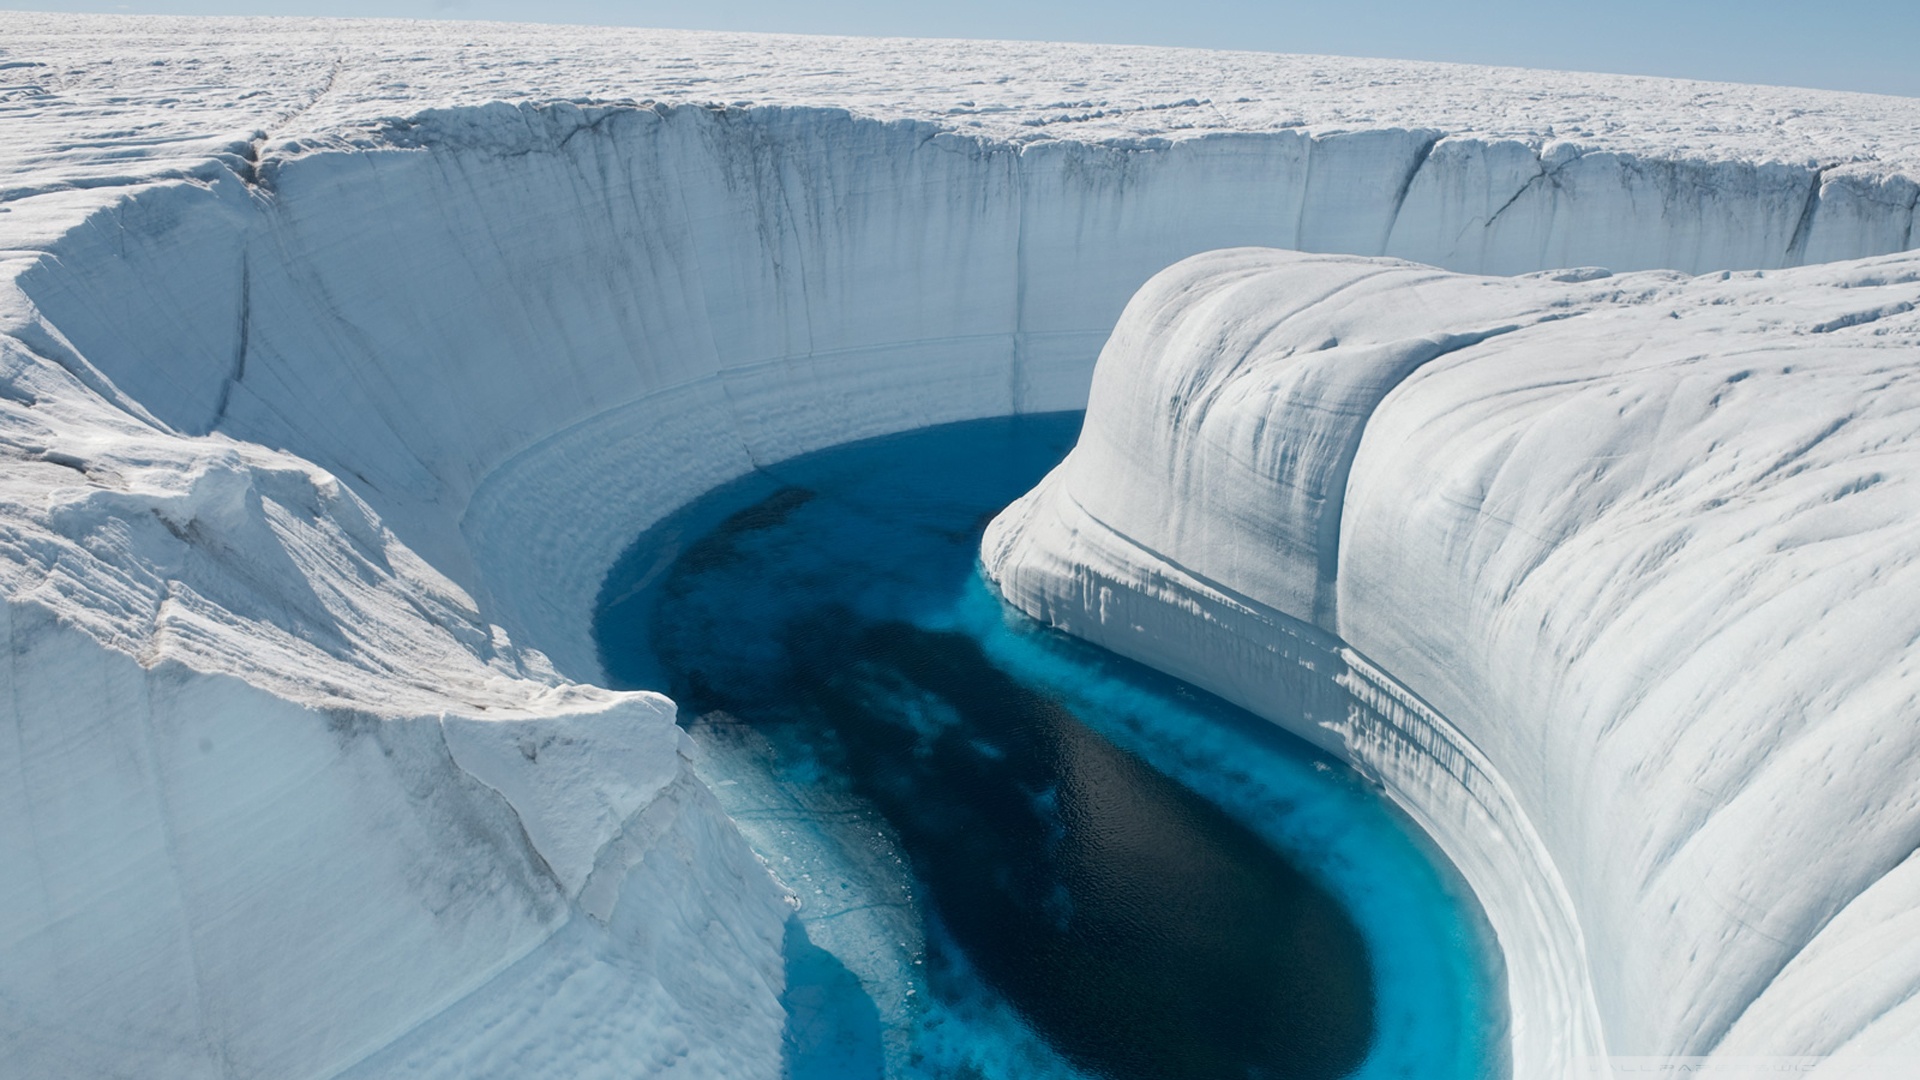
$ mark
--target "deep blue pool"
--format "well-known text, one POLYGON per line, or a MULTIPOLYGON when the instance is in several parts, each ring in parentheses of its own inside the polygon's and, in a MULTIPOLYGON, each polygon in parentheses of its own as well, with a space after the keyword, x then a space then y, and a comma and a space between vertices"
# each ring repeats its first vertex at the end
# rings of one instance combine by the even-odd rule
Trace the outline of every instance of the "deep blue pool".
POLYGON ((1000 604, 976 574, 977 542, 991 516, 1038 481, 1073 445, 1079 413, 961 423, 835 448, 756 472, 701 498, 643 534, 607 577, 595 623, 604 664, 615 685, 668 690, 704 751, 700 771, 803 904, 788 933, 789 1072, 796 1078, 861 1076, 1194 1078, 1477 1077, 1498 1071, 1499 992, 1487 936, 1468 893, 1414 828, 1348 769, 1268 723, 1139 666, 1040 627, 1000 604))

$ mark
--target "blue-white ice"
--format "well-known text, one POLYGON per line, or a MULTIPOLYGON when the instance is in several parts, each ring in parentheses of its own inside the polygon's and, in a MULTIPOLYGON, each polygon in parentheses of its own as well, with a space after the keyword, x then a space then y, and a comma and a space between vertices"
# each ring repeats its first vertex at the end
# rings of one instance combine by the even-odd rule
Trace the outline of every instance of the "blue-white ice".
MULTIPOLYGON (((1376 343, 1345 416, 1372 415, 1363 440, 1246 382, 1213 443, 1167 453, 1123 530, 1057 514, 1024 551, 1078 590, 1008 590, 1049 622, 1154 635, 1151 662, 1244 701, 1327 643, 1271 616, 1335 617, 1349 711, 1317 712, 1310 731, 1379 778, 1472 882, 1502 942, 1517 1076, 1578 1075, 1598 1054, 1899 1054, 1920 1032, 1907 725, 1913 692, 1911 418, 1919 105, 1909 99, 1449 65, 1017 43, 857 41, 454 24, 93 18, 0 13, 0 628, 13 660, 0 669, 0 1059, 30 1075, 329 1076, 398 1060, 460 1076, 778 1075, 788 896, 696 776, 665 697, 603 690, 590 628, 595 595, 621 549, 674 507, 745 472, 829 445, 956 420, 1085 406, 1096 356, 1140 286, 1187 255, 1244 244, 1413 259, 1463 272, 1550 275, 1519 314, 1579 316, 1501 335, 1405 380, 1406 340, 1502 328, 1421 323, 1418 282, 1379 296, 1398 323, 1303 339, 1376 343), (1323 589, 1314 507, 1187 481, 1259 443, 1254 431, 1353 450, 1315 458, 1314 484, 1351 470, 1335 578, 1323 589), (1182 572, 1252 512, 1289 536, 1283 556, 1182 572), (1147 503, 1185 531, 1155 549, 1147 503)), ((1123 418, 1114 443, 1149 445, 1151 411, 1123 418)))
POLYGON ((1601 1046, 1633 1068, 1697 1067, 1662 1057, 1749 1059, 1866 1077, 1911 1071, 1904 954, 1883 951, 1912 886, 1920 820, 1906 707, 1915 675, 1914 553, 1920 273, 1910 258, 1757 274, 1473 277, 1390 261, 1241 248, 1171 266, 1136 296, 1101 356, 1082 439, 1066 462, 988 530, 988 572, 1017 605, 1088 638, 1150 660, 1346 754, 1415 814, 1474 885, 1500 938, 1515 999, 1514 1057, 1558 1058, 1562 1069, 1598 1068, 1601 1046), (1355 689, 1354 707, 1296 721, 1288 676, 1334 633, 1338 681, 1355 689), (1529 1024, 1527 1010, 1559 1015, 1561 1028, 1529 1024))

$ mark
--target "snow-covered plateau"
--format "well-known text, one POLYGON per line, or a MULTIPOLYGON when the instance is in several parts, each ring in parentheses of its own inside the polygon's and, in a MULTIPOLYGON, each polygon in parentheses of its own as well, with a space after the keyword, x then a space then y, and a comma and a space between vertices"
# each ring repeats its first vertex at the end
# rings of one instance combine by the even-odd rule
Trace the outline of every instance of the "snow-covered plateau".
POLYGON ((1336 672, 1340 695, 1312 736, 1348 755, 1426 826, 1476 888, 1506 955, 1516 1077, 1576 1075, 1604 1055, 1896 1053, 1920 1031, 1914 755, 1920 258, 1913 255, 1920 99, 1382 61, 1069 45, 821 39, 494 25, 0 15, 0 613, 9 649, 0 767, 0 1073, 30 1077, 779 1075, 785 894, 693 772, 668 699, 602 689, 590 618, 605 571, 633 537, 681 503, 756 466, 852 439, 958 419, 1091 406, 1083 445, 990 533, 987 566, 1016 604, 1253 707, 1293 663, 1336 672))

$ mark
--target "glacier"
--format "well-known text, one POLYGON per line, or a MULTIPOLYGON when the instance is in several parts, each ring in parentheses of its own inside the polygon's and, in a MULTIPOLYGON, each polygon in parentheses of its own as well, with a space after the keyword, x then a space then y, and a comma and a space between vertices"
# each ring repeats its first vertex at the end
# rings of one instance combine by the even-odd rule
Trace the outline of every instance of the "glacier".
POLYGON ((631 539, 683 502, 757 466, 849 440, 961 419, 1089 406, 1089 437, 1058 474, 998 524, 983 557, 1011 600, 1086 636, 1254 706, 1276 658, 1342 673, 1313 735, 1379 776, 1475 884, 1507 954, 1517 1076, 1572 1075, 1606 1054, 1879 1052, 1914 1029, 1903 938, 1912 812, 1906 743, 1884 717, 1913 701, 1904 405, 1915 315, 1920 101, 1864 95, 1414 63, 1050 44, 877 41, 464 24, 0 15, 0 524, 11 738, 0 742, 0 1052, 32 1075, 778 1075, 787 895, 701 784, 667 698, 603 690, 590 619, 604 574, 631 539))

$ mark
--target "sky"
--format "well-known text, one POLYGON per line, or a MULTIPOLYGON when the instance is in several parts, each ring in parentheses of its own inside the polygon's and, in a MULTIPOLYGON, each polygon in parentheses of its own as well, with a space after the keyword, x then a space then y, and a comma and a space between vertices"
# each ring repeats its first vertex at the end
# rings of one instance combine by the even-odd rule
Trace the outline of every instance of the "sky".
POLYGON ((0 0, 0 7, 48 11, 451 18, 852 35, 1029 39, 1180 46, 1451 61, 1777 84, 1920 96, 1920 0, 1667 0, 1464 0, 1352 0, 1297 3, 1286 0, 965 0, 936 4, 880 0, 728 0, 724 3, 642 0, 160 0, 0 0))

